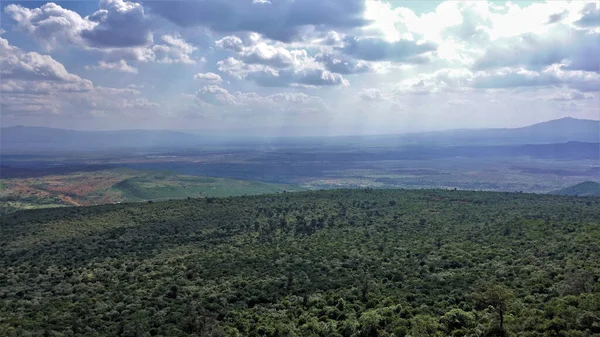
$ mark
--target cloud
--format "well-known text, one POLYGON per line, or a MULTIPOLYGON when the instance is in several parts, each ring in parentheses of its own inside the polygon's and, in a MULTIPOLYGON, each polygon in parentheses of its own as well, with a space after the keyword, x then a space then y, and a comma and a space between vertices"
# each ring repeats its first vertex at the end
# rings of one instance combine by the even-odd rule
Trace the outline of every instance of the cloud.
POLYGON ((314 29, 326 31, 333 29, 346 29, 360 27, 367 23, 363 16, 365 5, 363 0, 332 0, 325 2, 318 0, 290 1, 277 1, 270 4, 261 3, 259 4, 244 0, 219 1, 215 0, 200 0, 198 1, 180 1, 175 7, 172 3, 159 1, 151 1, 144 4, 155 13, 182 27, 204 26, 216 32, 226 33, 243 32, 256 32, 271 39, 286 42, 301 39, 304 31, 308 29, 314 29))
POLYGON ((497 69, 482 71, 472 71, 466 68, 458 69, 444 68, 429 74, 422 73, 414 77, 396 83, 395 93, 405 95, 434 94, 444 92, 467 92, 479 89, 493 89, 532 88, 544 87, 559 88, 565 87, 585 92, 599 91, 600 85, 600 74, 593 72, 566 70, 562 65, 553 65, 538 71, 525 69, 521 67, 515 68, 506 67, 497 69))
POLYGON ((394 42, 389 42, 379 38, 369 38, 346 37, 344 40, 344 47, 340 49, 344 54, 352 56, 359 59, 370 61, 378 61, 387 60, 396 62, 415 63, 426 63, 429 59, 423 54, 436 50, 436 45, 430 42, 420 43, 413 41, 405 40, 401 40, 394 42))
MULTIPOLYGON (((180 104, 198 110, 197 102, 217 117, 222 109, 226 115, 245 114, 258 116, 262 108, 269 113, 299 106, 301 110, 310 110, 302 101, 309 100, 311 109, 336 108, 341 116, 360 116, 361 111, 376 112, 380 119, 368 121, 374 125, 382 121, 385 114, 396 116, 399 101, 420 116, 434 116, 437 106, 446 112, 460 110, 449 108, 462 100, 489 107, 490 111, 518 106, 525 96, 540 109, 558 109, 561 103, 580 102, 580 117, 588 116, 600 90, 600 65, 594 55, 600 54, 597 3, 547 1, 530 4, 514 3, 499 4, 482 1, 444 1, 430 11, 410 10, 408 3, 358 0, 277 0, 263 1, 241 0, 222 1, 210 0, 169 2, 148 1, 102 0, 96 9, 70 10, 53 3, 4 6, 3 28, 22 32, 2 34, 22 39, 16 45, 29 47, 33 39, 40 48, 23 51, 0 39, 3 111, 12 111, 103 116, 134 111, 156 111, 159 107, 139 93, 96 86, 77 71, 82 68, 134 74, 147 85, 143 92, 161 92, 161 109, 175 115, 180 104), (184 103, 179 95, 169 96, 174 90, 197 86, 203 87, 184 103), (324 97, 318 105, 316 99, 300 96, 297 92, 317 92, 324 97), (156 64, 185 64, 188 72, 179 67, 156 64), (237 92, 231 88, 260 88, 237 92), (207 61, 206 65, 195 67, 191 65, 207 61)), ((121 85, 117 76, 102 76, 101 71, 93 71, 84 76, 101 76, 104 84, 121 85)))
POLYGON ((60 84, 67 83, 80 86, 82 90, 91 87, 91 82, 83 79, 76 75, 69 73, 62 64, 58 62, 48 55, 44 55, 34 52, 25 52, 18 48, 10 45, 6 39, 0 38, 0 74, 3 80, 32 81, 43 81, 56 82, 60 84))
POLYGON ((227 74, 237 79, 242 79, 246 78, 250 74, 256 72, 263 72, 267 71, 271 72, 276 73, 276 70, 262 65, 254 64, 247 64, 233 57, 229 57, 225 59, 217 62, 217 66, 218 70, 227 74))
POLYGON ((99 5, 99 10, 88 16, 84 19, 90 22, 95 23, 92 28, 83 29, 80 34, 83 39, 85 39, 90 46, 102 48, 105 47, 136 47, 148 45, 152 42, 152 34, 150 30, 150 20, 144 13, 144 9, 141 4, 119 0, 100 0, 99 5))
POLYGON ((385 100, 385 99, 382 93, 379 89, 375 88, 371 88, 369 89, 365 89, 358 94, 361 99, 368 101, 381 101, 385 100))
POLYGON ((196 92, 196 97, 202 101, 209 104, 214 105, 237 105, 238 101, 235 96, 231 94, 225 89, 216 85, 210 85, 202 88, 196 92))
POLYGON ((245 47, 245 43, 242 40, 242 39, 237 36, 233 35, 228 35, 230 36, 226 36, 215 42, 215 46, 219 49, 236 51, 239 52, 245 47))
POLYGON ((238 92, 230 93, 227 89, 214 85, 209 85, 202 88, 196 92, 196 98, 201 106, 203 106, 208 112, 243 117, 250 113, 251 116, 257 113, 266 114, 291 114, 322 113, 327 111, 328 109, 321 98, 316 96, 310 96, 304 93, 298 92, 290 93, 286 92, 267 95, 261 95, 254 92, 238 92))
POLYGON ((422 73, 414 77, 403 80, 395 85, 394 92, 397 95, 427 95, 445 92, 462 92, 469 91, 474 74, 468 69, 463 68, 459 69, 447 68, 443 68, 431 73, 422 73))
POLYGON ((348 86, 349 83, 342 75, 330 72, 324 69, 316 67, 315 68, 307 67, 303 68, 274 71, 263 71, 250 73, 246 77, 253 80, 259 85, 269 87, 284 87, 297 85, 304 86, 348 86))
POLYGON ((116 0, 102 0, 99 4, 99 10, 84 18, 80 16, 77 12, 66 9, 54 3, 47 3, 38 8, 29 9, 19 5, 11 4, 5 7, 5 11, 11 18, 17 22, 17 27, 22 31, 30 35, 44 46, 48 50, 65 45, 73 45, 98 48, 125 47, 133 47, 146 45, 152 42, 152 36, 148 19, 145 15, 141 4, 116 0))
POLYGON ((285 68, 291 66, 296 62, 303 62, 297 59, 306 59, 308 56, 305 50, 287 50, 286 48, 267 45, 264 41, 253 46, 241 49, 237 56, 246 63, 255 64, 261 64, 277 68, 285 68))
POLYGON ((58 47, 74 47, 87 51, 99 53, 107 64, 117 65, 128 60, 143 62, 174 63, 194 64, 197 60, 193 59, 191 55, 197 48, 187 42, 177 34, 162 34, 161 39, 162 43, 155 44, 152 31, 153 23, 152 18, 145 13, 142 4, 118 0, 100 0, 99 5, 99 10, 85 17, 81 17, 78 13, 61 7, 53 3, 49 3, 37 8, 31 9, 12 4, 5 7, 5 12, 16 22, 19 29, 32 37, 42 45, 46 50, 50 51, 58 47))
POLYGON ((221 76, 217 74, 210 72, 206 73, 198 73, 193 76, 194 79, 199 80, 210 82, 221 82, 222 80, 221 76))
POLYGON ((14 4, 10 4, 4 8, 5 13, 10 17, 17 22, 18 29, 30 35, 37 41, 42 44, 45 49, 49 50, 58 45, 77 44, 82 44, 83 40, 80 35, 80 31, 93 28, 95 24, 92 22, 84 19, 77 13, 73 11, 65 9, 58 5, 53 3, 48 3, 38 8, 30 9, 14 4))
POLYGON ((358 60, 358 61, 343 57, 344 56, 337 56, 331 53, 320 53, 315 56, 315 60, 322 63, 326 69, 334 73, 343 74, 357 74, 376 71, 372 64, 366 61, 358 60))
MULTIPOLYGON (((150 101, 142 96, 138 90, 126 88, 114 88, 94 86, 92 82, 67 71, 63 64, 55 60, 50 55, 44 55, 34 52, 26 52, 14 46, 10 45, 6 39, 0 38, 0 68, 2 80, 0 88, 2 92, 0 99, 3 115, 10 116, 56 114, 78 116, 88 116, 101 110, 111 114, 124 114, 139 110, 157 109, 158 104, 150 101)), ((105 67, 120 67, 123 65, 99 64, 105 67)))
POLYGON ((587 3, 580 13, 581 15, 580 19, 575 22, 575 25, 582 27, 598 28, 600 21, 600 8, 596 2, 587 3))
MULTIPOLYGON (((253 45, 236 48, 237 52, 236 57, 231 57, 217 62, 218 69, 223 72, 235 78, 252 80, 261 86, 270 87, 309 86, 345 86, 349 83, 341 74, 329 71, 316 59, 308 55, 307 51, 302 49, 287 50, 281 47, 275 47, 262 42, 258 42, 253 45)), ((229 41, 235 41, 232 37, 229 41)))
POLYGON ((586 93, 577 91, 571 91, 569 92, 559 92, 553 95, 545 97, 544 98, 555 101, 567 101, 578 100, 593 99, 594 95, 590 93, 586 93))
POLYGON ((563 11, 556 13, 550 15, 548 19, 548 24, 553 24, 561 21, 570 13, 566 10, 563 10, 563 11))
POLYGON ((560 87, 564 86, 586 92, 593 91, 597 91, 600 86, 600 74, 592 72, 578 71, 565 71, 559 66, 555 65, 538 72, 519 68, 504 68, 491 72, 477 72, 469 81, 471 86, 477 88, 507 88, 530 87, 560 87))
POLYGON ((166 34, 160 38, 166 43, 162 45, 155 45, 151 48, 157 62, 166 63, 183 63, 192 64, 196 63, 196 60, 192 59, 191 55, 197 48, 188 43, 179 36, 166 34))
POLYGON ((117 62, 111 62, 99 61, 97 66, 86 66, 85 69, 87 70, 96 69, 100 69, 119 72, 132 73, 138 73, 138 69, 129 65, 125 60, 121 60, 117 62))
POLYGON ((467 100, 463 99, 458 99, 454 100, 449 100, 447 103, 447 104, 455 106, 473 106, 475 105, 471 102, 467 100))
POLYGON ((559 107, 560 110, 574 112, 572 111, 577 111, 581 110, 582 106, 582 104, 574 101, 570 101, 568 102, 564 102, 560 103, 558 107, 559 107))
POLYGON ((600 72, 600 63, 589 55, 600 55, 600 49, 600 34, 581 30, 573 30, 565 31, 561 29, 554 34, 543 36, 527 34, 514 38, 504 39, 488 49, 475 63, 474 69, 481 70, 505 67, 514 67, 518 66, 525 67, 535 70, 541 69, 554 64, 564 64, 565 69, 591 71, 600 72))

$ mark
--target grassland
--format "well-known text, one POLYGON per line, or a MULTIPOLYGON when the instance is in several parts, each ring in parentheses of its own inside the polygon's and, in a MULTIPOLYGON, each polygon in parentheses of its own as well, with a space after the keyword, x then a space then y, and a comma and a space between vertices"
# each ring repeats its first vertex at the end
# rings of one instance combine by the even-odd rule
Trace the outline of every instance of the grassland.
POLYGON ((53 175, 38 177, 6 179, 2 180, 0 187, 0 212, 6 213, 22 209, 29 209, 68 206, 85 206, 125 202, 146 201, 150 200, 155 201, 192 197, 219 197, 249 195, 305 190, 299 186, 222 178, 213 178, 181 175, 165 171, 158 172, 123 168, 114 169, 91 172, 78 172, 61 175, 53 175))

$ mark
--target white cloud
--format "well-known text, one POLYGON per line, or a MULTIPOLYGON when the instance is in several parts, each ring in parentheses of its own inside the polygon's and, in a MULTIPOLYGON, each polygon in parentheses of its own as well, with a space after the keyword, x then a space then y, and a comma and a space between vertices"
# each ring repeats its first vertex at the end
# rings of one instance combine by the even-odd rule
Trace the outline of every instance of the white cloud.
POLYGON ((220 49, 231 50, 239 52, 242 51, 243 47, 244 47, 244 43, 240 38, 236 36, 230 35, 231 36, 226 36, 221 39, 216 41, 215 43, 216 47, 220 49))
POLYGON ((76 75, 69 73, 62 64, 58 62, 48 55, 44 55, 34 52, 24 52, 18 48, 10 45, 6 39, 0 38, 0 74, 3 80, 51 82, 57 82, 57 86, 67 83, 72 86, 79 86, 82 90, 86 90, 92 87, 91 82, 83 79, 76 75))
POLYGON ((454 100, 449 100, 447 103, 447 104, 457 106, 474 106, 474 104, 470 101, 463 99, 456 99, 454 100))
POLYGON ((372 88, 368 89, 363 89, 363 91, 359 93, 359 97, 365 100, 370 101, 381 101, 385 99, 382 93, 379 89, 375 88, 372 88))
POLYGON ((85 17, 81 17, 78 13, 61 7, 53 3, 49 3, 37 8, 31 9, 12 4, 5 7, 5 11, 11 18, 17 22, 17 27, 40 43, 45 50, 51 51, 57 48, 73 47, 92 52, 99 53, 108 67, 113 64, 113 69, 127 60, 143 62, 174 63, 194 64, 197 60, 191 56, 197 48, 187 42, 177 34, 162 34, 161 39, 162 43, 154 45, 152 18, 145 13, 142 4, 138 3, 119 0, 100 0, 99 5, 99 10, 85 17))
POLYGON ((154 45, 151 50, 152 50, 155 56, 155 61, 163 63, 183 63, 192 64, 196 63, 196 60, 192 59, 191 54, 198 49, 185 41, 185 40, 178 36, 166 34, 160 38, 166 43, 162 45, 154 45))
POLYGON ((594 95, 590 93, 575 91, 577 90, 572 90, 574 91, 563 92, 559 92, 549 96, 544 97, 542 98, 547 99, 555 101, 567 101, 578 100, 593 99, 594 95))
MULTIPOLYGON (((126 88, 114 88, 94 86, 92 82, 67 71, 63 65, 48 55, 44 55, 34 52, 25 52, 20 49, 9 44, 6 39, 0 38, 0 66, 2 79, 0 101, 3 116, 39 115, 43 118, 49 114, 68 116, 89 116, 101 110, 110 115, 131 113, 138 110, 156 109, 159 105, 141 96, 138 90, 126 88)), ((121 65, 112 65, 104 64, 108 67, 118 67, 121 65)))
MULTIPOLYGON (((216 116, 222 108, 230 115, 252 111, 255 117, 263 108, 270 113, 298 105, 308 111, 302 102, 316 92, 322 97, 321 105, 311 98, 313 105, 338 115, 341 124, 347 118, 361 125, 366 111, 374 124, 391 125, 382 117, 410 114, 417 120, 438 122, 441 118, 435 111, 469 123, 469 109, 457 109, 453 104, 473 103, 483 115, 507 107, 501 118, 521 119, 524 100, 534 116, 564 115, 562 107, 579 116, 596 116, 600 85, 600 65, 594 56, 600 53, 599 7, 597 2, 569 1, 550 1, 533 3, 509 2, 501 5, 484 1, 445 1, 430 12, 412 10, 403 2, 336 0, 325 3, 316 0, 294 1, 253 1, 249 0, 182 2, 174 6, 171 2, 102 0, 96 11, 87 16, 52 3, 30 8, 13 4, 6 5, 3 26, 23 33, 7 33, 11 38, 24 36, 37 42, 41 49, 24 52, 0 38, 3 111, 44 111, 44 102, 51 113, 79 110, 108 118, 119 107, 125 110, 157 110, 155 103, 145 100, 142 94, 101 88, 76 73, 81 68, 137 74, 136 78, 147 82, 145 92, 163 92, 170 114, 176 114, 178 104, 184 105, 179 95, 171 96, 173 91, 186 92, 200 84, 204 87, 193 97, 216 116), (88 66, 71 63, 75 57, 88 60, 88 66), (188 72, 178 67, 167 64, 184 64, 188 72)), ((118 77, 96 71, 85 73, 91 79, 102 78, 102 83, 120 86, 118 77)), ((502 119, 493 115, 489 123, 502 119)))
POLYGON ((321 98, 316 96, 310 96, 304 93, 299 92, 289 93, 291 92, 278 93, 267 95, 261 95, 254 92, 238 92, 230 93, 227 89, 214 85, 209 85, 202 88, 196 92, 196 97, 200 104, 209 113, 215 113, 235 116, 238 117, 250 117, 259 114, 290 114, 325 113, 328 109, 321 98))
POLYGON ((64 8, 54 3, 48 3, 38 8, 30 9, 14 4, 10 4, 4 8, 5 13, 17 22, 17 27, 22 31, 30 35, 37 41, 47 50, 53 49, 57 46, 68 45, 68 44, 81 45, 85 43, 80 34, 84 30, 93 28, 96 24, 81 17, 78 13, 64 8))
POLYGON ((199 80, 210 82, 221 82, 222 80, 221 76, 217 74, 210 72, 206 73, 198 73, 193 76, 194 79, 199 80))
POLYGON ((229 57, 217 62, 218 69, 234 78, 251 80, 262 86, 269 87, 310 86, 346 86, 350 83, 339 73, 345 70, 345 73, 356 73, 368 71, 369 65, 355 62, 336 65, 337 60, 333 60, 324 54, 311 56, 306 49, 288 49, 272 41, 263 40, 260 36, 251 34, 245 41, 236 36, 228 36, 215 42, 218 48, 235 51, 235 57, 229 57))
POLYGON ((397 83, 395 89, 397 93, 406 94, 433 94, 443 92, 466 92, 476 89, 505 89, 529 87, 560 87, 564 86, 586 92, 597 91, 600 86, 600 74, 595 72, 565 70, 562 65, 553 65, 538 71, 521 68, 511 68, 507 67, 484 71, 472 71, 466 68, 456 69, 444 68, 429 74, 420 74, 415 77, 397 83))
POLYGON ((99 4, 99 10, 84 18, 80 16, 77 12, 66 9, 54 3, 48 3, 38 8, 29 9, 19 5, 11 4, 5 7, 5 11, 11 18, 17 22, 17 27, 22 31, 32 36, 48 50, 65 45, 74 45, 95 48, 113 48, 142 46, 150 44, 152 40, 148 19, 145 14, 141 4, 119 0, 101 0, 99 4))
POLYGON ((88 70, 95 69, 109 70, 112 71, 130 73, 138 73, 138 69, 129 65, 125 60, 121 60, 117 62, 111 62, 99 61, 97 66, 88 66, 84 67, 88 70))

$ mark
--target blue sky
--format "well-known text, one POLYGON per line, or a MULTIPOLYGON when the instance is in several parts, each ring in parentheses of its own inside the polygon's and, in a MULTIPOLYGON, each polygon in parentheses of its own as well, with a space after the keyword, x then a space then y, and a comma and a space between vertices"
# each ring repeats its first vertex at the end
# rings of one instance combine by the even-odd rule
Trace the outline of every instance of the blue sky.
POLYGON ((0 46, 1 91, 0 102, 2 126, 29 125, 84 129, 211 129, 230 130, 254 128, 317 130, 319 134, 382 133, 472 127, 520 126, 565 116, 600 119, 600 65, 600 6, 598 1, 512 1, 461 1, 261 0, 141 1, 103 0, 55 2, 2 2, 0 46))

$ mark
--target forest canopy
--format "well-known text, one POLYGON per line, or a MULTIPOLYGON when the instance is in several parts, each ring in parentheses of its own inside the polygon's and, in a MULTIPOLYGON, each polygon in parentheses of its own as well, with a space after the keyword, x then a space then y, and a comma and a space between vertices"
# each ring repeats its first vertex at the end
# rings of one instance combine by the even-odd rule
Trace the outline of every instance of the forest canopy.
POLYGON ((592 336, 600 334, 600 198, 504 193, 434 190, 387 190, 367 189, 318 191, 243 197, 211 198, 22 211, 1 217, 0 256, 0 335, 7 336, 337 336, 592 336))

